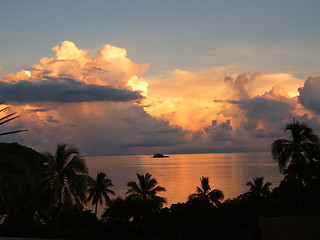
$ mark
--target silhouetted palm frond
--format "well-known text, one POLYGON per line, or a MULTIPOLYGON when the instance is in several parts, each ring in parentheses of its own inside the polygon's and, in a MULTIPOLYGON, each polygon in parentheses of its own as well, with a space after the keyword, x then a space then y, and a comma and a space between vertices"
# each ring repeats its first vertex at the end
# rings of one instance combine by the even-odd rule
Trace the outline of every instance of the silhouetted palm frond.
POLYGON ((95 212, 97 215, 97 210, 98 204, 102 205, 104 200, 106 204, 109 204, 111 201, 109 194, 115 195, 115 192, 110 189, 113 185, 111 180, 108 178, 104 172, 98 172, 96 178, 94 179, 90 178, 89 183, 89 187, 87 191, 89 195, 88 196, 88 201, 91 201, 92 205, 96 206, 95 207, 95 212))
POLYGON ((218 189, 215 189, 211 190, 211 188, 209 184, 209 177, 202 177, 200 178, 201 184, 201 188, 199 187, 197 187, 197 193, 194 193, 188 196, 189 200, 198 199, 202 200, 206 200, 216 205, 220 203, 220 201, 224 199, 224 195, 222 191, 218 189))
MULTIPOLYGON (((15 119, 20 117, 20 115, 16 115, 17 113, 15 112, 7 115, 4 115, 6 116, 0 118, 0 125, 2 125, 15 119)), ((0 136, 6 135, 13 134, 21 132, 28 131, 28 130, 23 129, 21 130, 17 130, 11 131, 0 133, 0 136)), ((9 110, 9 106, 7 106, 2 108, 1 107, 0 112, 3 112, 7 110, 8 108, 9 110)), ((1 101, 0 105, 2 105, 6 103, 2 102, 1 101)))
POLYGON ((273 157, 278 163, 280 171, 287 175, 295 177, 303 181, 306 179, 306 175, 309 171, 310 163, 319 160, 320 154, 319 139, 307 125, 294 120, 294 123, 287 125, 286 130, 291 132, 290 139, 279 139, 273 142, 272 147, 271 145, 273 157))
POLYGON ((145 200, 156 200, 159 204, 160 208, 164 202, 165 203, 166 203, 166 199, 162 197, 157 196, 157 193, 162 191, 166 191, 166 189, 165 188, 161 186, 157 186, 157 180, 151 177, 153 176, 149 173, 143 174, 139 174, 137 173, 136 175, 138 179, 137 183, 133 181, 128 182, 127 187, 128 185, 128 189, 126 193, 128 198, 140 199, 145 200))

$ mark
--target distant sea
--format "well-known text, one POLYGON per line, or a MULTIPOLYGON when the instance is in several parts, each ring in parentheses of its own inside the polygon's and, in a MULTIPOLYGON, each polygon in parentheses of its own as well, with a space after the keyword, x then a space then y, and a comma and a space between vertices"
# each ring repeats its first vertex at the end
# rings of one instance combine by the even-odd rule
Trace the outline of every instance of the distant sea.
POLYGON ((143 173, 150 172, 157 180, 159 185, 164 186, 167 191, 159 194, 159 195, 167 198, 167 207, 174 203, 187 201, 187 197, 196 191, 196 187, 200 185, 200 177, 203 176, 209 177, 210 185, 212 189, 216 188, 222 190, 226 199, 236 197, 241 194, 246 192, 250 189, 246 185, 246 181, 251 181, 254 176, 265 176, 265 181, 269 181, 272 183, 271 187, 276 187, 283 178, 283 175, 279 172, 277 163, 272 158, 270 153, 214 153, 210 154, 174 154, 167 158, 152 158, 152 156, 146 155, 110 156, 86 157, 86 162, 89 168, 89 174, 94 177, 98 171, 107 173, 107 177, 111 179, 114 185, 112 189, 116 192, 116 196, 124 196, 127 189, 126 183, 133 180, 136 181, 136 173, 143 173))

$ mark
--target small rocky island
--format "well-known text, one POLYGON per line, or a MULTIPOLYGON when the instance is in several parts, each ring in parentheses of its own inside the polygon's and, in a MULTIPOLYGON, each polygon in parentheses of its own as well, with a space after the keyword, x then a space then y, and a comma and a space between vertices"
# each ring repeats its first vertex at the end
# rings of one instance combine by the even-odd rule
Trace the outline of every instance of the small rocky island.
POLYGON ((170 156, 163 155, 165 154, 157 153, 153 155, 153 158, 167 158, 170 156))

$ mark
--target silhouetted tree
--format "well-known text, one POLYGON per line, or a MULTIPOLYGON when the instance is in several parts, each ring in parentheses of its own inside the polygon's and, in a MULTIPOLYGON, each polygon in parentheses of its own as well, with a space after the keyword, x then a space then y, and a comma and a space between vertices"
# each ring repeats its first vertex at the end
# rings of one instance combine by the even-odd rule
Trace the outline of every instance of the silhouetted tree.
POLYGON ((266 198, 270 193, 270 189, 271 183, 269 182, 264 183, 264 177, 259 177, 255 176, 253 179, 253 181, 249 181, 245 184, 250 187, 250 193, 252 193, 258 201, 262 201, 261 200, 266 198))
POLYGON ((126 199, 124 199, 119 196, 112 200, 111 200, 108 206, 102 215, 102 219, 113 222, 120 223, 120 224, 129 222, 129 220, 131 216, 131 214, 129 206, 127 203, 126 199))
MULTIPOLYGON (((286 128, 286 132, 288 129, 291 133, 291 139, 279 139, 272 143, 272 154, 274 159, 278 161, 280 171, 284 173, 288 179, 297 179, 298 181, 297 192, 300 209, 300 213, 303 214, 303 201, 302 190, 304 185, 314 177, 313 174, 315 172, 313 168, 314 166, 318 166, 318 161, 320 156, 319 145, 319 138, 314 134, 312 129, 303 123, 297 122, 294 120, 293 124, 288 124, 286 128)), ((288 182, 294 182, 293 180, 288 182)))
POLYGON ((147 200, 151 200, 160 208, 162 207, 165 202, 166 204, 166 199, 163 197, 157 196, 157 193, 162 191, 166 191, 166 189, 165 188, 161 186, 157 186, 157 180, 151 177, 153 176, 149 173, 144 174, 140 174, 136 174, 138 180, 137 182, 133 181, 128 182, 127 187, 128 185, 128 189, 126 193, 127 194, 127 198, 136 199, 147 200))
POLYGON ((111 202, 110 198, 108 194, 110 194, 115 195, 114 191, 110 190, 109 188, 113 186, 112 181, 108 178, 107 178, 105 173, 103 172, 98 172, 96 178, 97 179, 92 179, 91 177, 89 181, 88 194, 89 192, 88 201, 90 201, 95 207, 95 214, 97 214, 97 212, 98 204, 102 205, 104 200, 107 204, 111 202))
POLYGON ((62 210, 71 210, 74 205, 80 207, 86 203, 86 189, 88 178, 88 171, 84 159, 81 157, 77 148, 63 144, 59 144, 54 155, 49 152, 43 153, 45 164, 47 168, 41 183, 44 192, 46 197, 45 201, 49 202, 49 207, 53 207, 57 209, 58 232, 60 231, 60 215, 62 210))
POLYGON ((124 198, 118 197, 110 201, 102 216, 102 219, 110 223, 123 224, 127 224, 133 221, 137 223, 141 221, 147 217, 150 217, 157 207, 154 203, 153 200, 147 199, 144 200, 140 198, 124 198))
POLYGON ((290 177, 298 178, 302 183, 310 177, 310 167, 313 162, 320 157, 319 153, 319 138, 314 134, 312 129, 307 126, 306 124, 294 121, 294 123, 287 125, 286 130, 291 132, 291 139, 278 139, 272 143, 272 154, 274 159, 278 161, 279 167, 281 172, 290 177))
POLYGON ((200 179, 201 183, 201 187, 197 187, 197 193, 194 193, 192 194, 188 197, 191 201, 195 199, 206 200, 210 201, 212 203, 216 206, 220 203, 220 201, 224 199, 224 195, 222 191, 218 189, 215 189, 211 190, 211 188, 209 184, 209 177, 201 177, 200 179))

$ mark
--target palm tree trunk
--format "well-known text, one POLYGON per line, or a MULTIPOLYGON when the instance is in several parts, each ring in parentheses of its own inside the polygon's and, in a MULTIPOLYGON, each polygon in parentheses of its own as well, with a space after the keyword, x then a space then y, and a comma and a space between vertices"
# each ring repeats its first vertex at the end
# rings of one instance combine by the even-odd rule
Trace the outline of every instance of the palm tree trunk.
POLYGON ((62 205, 62 188, 60 191, 58 202, 58 207, 57 211, 58 209, 57 216, 57 234, 60 235, 61 229, 61 221, 62 205))
POLYGON ((303 205, 302 190, 303 182, 302 184, 302 180, 299 176, 298 180, 299 178, 298 185, 298 197, 299 207, 300 215, 303 215, 304 209, 303 205))
POLYGON ((95 214, 97 217, 97 214, 98 202, 95 206, 95 214))

